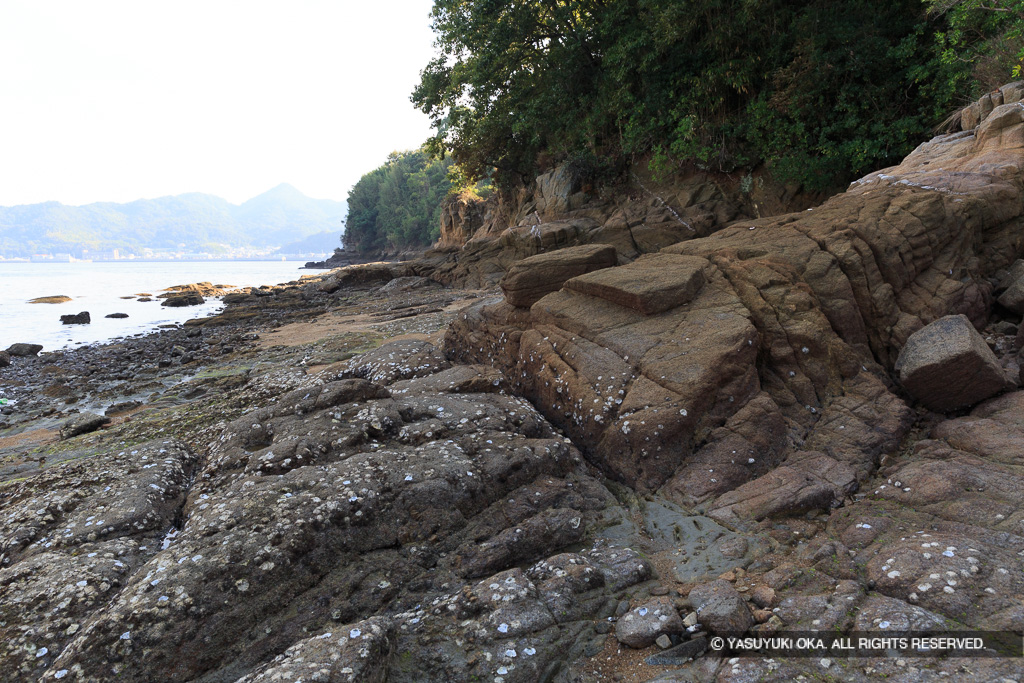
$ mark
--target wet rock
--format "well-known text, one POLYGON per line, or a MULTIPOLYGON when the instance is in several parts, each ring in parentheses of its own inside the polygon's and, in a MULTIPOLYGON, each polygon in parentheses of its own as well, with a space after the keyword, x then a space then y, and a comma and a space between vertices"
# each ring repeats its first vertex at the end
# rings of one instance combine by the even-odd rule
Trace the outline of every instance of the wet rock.
POLYGON ((107 318, 117 319, 121 319, 128 318, 130 315, 123 313, 113 313, 105 316, 107 318))
POLYGON ((903 387, 924 405, 937 412, 947 412, 973 405, 1007 388, 1008 382, 995 356, 964 314, 941 318, 911 335, 900 354, 894 368, 903 387))
POLYGON ((23 343, 15 343, 6 349, 7 353, 16 357, 27 357, 36 356, 43 349, 43 345, 23 343))
POLYGON ((714 633, 727 633, 739 635, 746 632, 753 624, 751 613, 742 597, 728 581, 717 580, 712 582, 699 585, 690 591, 689 599, 697 614, 699 623, 714 633))
POLYGON ((94 431, 109 423, 110 418, 86 412, 88 413, 83 413, 64 424, 60 430, 60 435, 62 439, 68 439, 81 434, 94 431))
POLYGON ((60 316, 61 323, 65 325, 72 324, 91 324, 91 317, 88 311, 75 314, 64 315, 60 316))
POLYGON ((570 278, 594 271, 614 266, 616 262, 616 249, 609 245, 584 245, 561 249, 528 257, 512 265, 500 284, 507 301, 514 306, 527 308, 545 295, 558 290, 570 278))
POLYGON ((619 619, 615 628, 615 637, 621 643, 630 647, 640 649, 653 645, 660 636, 681 633, 685 630, 681 619, 670 599, 663 597, 650 600, 632 609, 619 619))
POLYGON ((168 296, 160 305, 170 307, 183 307, 199 305, 205 303, 204 297, 197 292, 189 292, 182 294, 168 296))

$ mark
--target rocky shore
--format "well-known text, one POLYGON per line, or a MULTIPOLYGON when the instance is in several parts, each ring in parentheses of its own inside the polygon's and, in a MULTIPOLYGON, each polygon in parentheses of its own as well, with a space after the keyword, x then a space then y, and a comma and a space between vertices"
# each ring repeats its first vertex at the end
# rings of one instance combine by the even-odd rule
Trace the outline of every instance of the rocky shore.
POLYGON ((1009 87, 964 114, 972 128, 926 142, 899 166, 869 175, 818 207, 788 215, 752 218, 725 193, 638 192, 614 207, 546 177, 503 231, 461 229, 463 247, 447 246, 409 262, 352 265, 283 285, 228 294, 223 314, 114 344, 37 355, 19 347, 0 374, 0 663, 7 681, 519 681, 1020 680, 1024 606, 1024 394, 1020 389, 1024 269, 1024 88, 1009 87), (987 632, 1012 636, 1017 656, 746 656, 713 648, 714 637, 795 633, 987 632))

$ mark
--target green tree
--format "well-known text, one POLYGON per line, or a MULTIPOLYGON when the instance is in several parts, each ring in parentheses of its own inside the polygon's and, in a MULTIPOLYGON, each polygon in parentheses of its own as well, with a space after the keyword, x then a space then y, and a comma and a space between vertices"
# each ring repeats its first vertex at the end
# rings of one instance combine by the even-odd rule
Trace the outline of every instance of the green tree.
POLYGON ((451 187, 449 176, 452 159, 435 160, 422 150, 392 153, 384 165, 364 175, 351 190, 348 197, 349 209, 343 240, 346 248, 365 253, 429 245, 439 237, 441 203, 451 187))
POLYGON ((953 104, 957 81, 935 53, 925 8, 919 0, 851 0, 839 6, 830 1, 742 0, 435 0, 432 16, 438 54, 423 71, 411 100, 433 120, 436 132, 427 145, 434 154, 450 152, 469 175, 479 178, 493 171, 498 184, 528 178, 538 170, 538 155, 650 155, 660 167, 688 163, 721 170, 767 162, 782 176, 822 188, 906 155, 953 104))

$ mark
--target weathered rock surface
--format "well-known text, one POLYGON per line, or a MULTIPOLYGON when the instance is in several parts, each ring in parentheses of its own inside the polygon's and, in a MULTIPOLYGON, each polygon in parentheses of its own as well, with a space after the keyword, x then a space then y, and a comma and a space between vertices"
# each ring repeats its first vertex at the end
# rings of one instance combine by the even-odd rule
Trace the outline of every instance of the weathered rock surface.
POLYGON ((899 166, 868 176, 814 211, 722 226, 710 209, 730 190, 703 184, 691 203, 641 195, 622 205, 622 224, 612 230, 601 194, 569 173, 554 173, 522 193, 529 215, 483 215, 483 232, 439 260, 374 266, 339 281, 335 272, 284 286, 232 293, 227 313, 151 337, 27 358, 0 370, 8 404, 0 414, 0 668, 9 680, 481 680, 524 681, 661 680, 1000 680, 1019 676, 1019 659, 927 659, 735 658, 707 651, 710 636, 682 629, 722 632, 988 629, 1024 634, 1024 484, 1019 453, 1024 433, 1024 391, 1009 391, 951 419, 901 400, 894 370, 914 333, 944 316, 964 314, 1007 376, 1020 373, 1019 318, 993 299, 1011 288, 1024 242, 1024 110, 990 95, 980 127, 927 142, 899 166), (527 308, 513 306, 496 291, 457 294, 415 278, 497 280, 516 259, 577 243, 613 245, 622 264, 568 279, 527 308), (57 441, 57 427, 91 405, 128 406, 107 429, 57 441), (656 656, 650 635, 681 643, 656 656), (619 641, 650 648, 632 656, 619 641), (441 349, 438 331, 455 316, 441 349))
POLYGON ((422 680, 423 676, 468 680, 505 669, 509 681, 533 681, 567 653, 613 594, 650 577, 651 567, 633 551, 600 543, 571 555, 556 555, 562 546, 582 541, 617 503, 607 489, 587 473, 577 451, 523 400, 506 395, 500 377, 490 368, 454 368, 426 342, 398 341, 351 361, 340 379, 281 371, 250 382, 237 396, 248 408, 238 419, 211 427, 203 458, 171 440, 126 447, 54 467, 24 482, 0 486, 5 515, 0 526, 2 572, 7 572, 5 669, 24 679, 73 675, 81 680, 223 677, 265 680, 325 670, 338 680, 422 680), (442 643, 430 660, 398 658, 398 651, 424 653, 442 643), (57 630, 41 635, 31 626, 44 618, 57 630), (18 607, 31 599, 38 610, 18 607))
POLYGON ((935 411, 946 412, 971 406, 1013 385, 1009 383, 996 357, 983 338, 964 315, 947 316, 933 322, 911 335, 896 361, 894 368, 903 387, 920 402, 935 411))
POLYGON ((8 367, 11 363, 11 355, 6 351, 0 351, 0 367, 8 367))

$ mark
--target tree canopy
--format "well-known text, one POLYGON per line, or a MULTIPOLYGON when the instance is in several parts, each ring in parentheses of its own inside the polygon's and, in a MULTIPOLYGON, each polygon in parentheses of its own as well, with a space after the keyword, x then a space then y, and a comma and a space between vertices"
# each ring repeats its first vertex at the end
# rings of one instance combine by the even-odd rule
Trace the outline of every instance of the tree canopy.
POLYGON ((451 187, 448 171, 452 163, 452 159, 440 160, 433 159, 422 150, 392 153, 383 165, 361 177, 348 195, 348 214, 343 241, 346 248, 360 252, 377 252, 429 245, 439 237, 441 203, 451 187))
MULTIPOLYGON (((484 0, 435 0, 432 14, 438 55, 424 68, 412 102, 432 118, 436 131, 427 148, 435 154, 450 152, 470 178, 493 174, 499 184, 536 173, 538 155, 647 155, 656 166, 690 163, 721 170, 767 162, 779 176, 824 188, 899 159, 929 133, 931 128, 966 98, 968 63, 936 48, 936 34, 948 30, 950 19, 979 9, 932 12, 919 0, 849 0, 840 4, 825 0, 484 0)), ((965 49, 986 36, 960 33, 954 49, 965 49)), ((940 0, 947 5, 982 5, 981 0, 940 0)))

